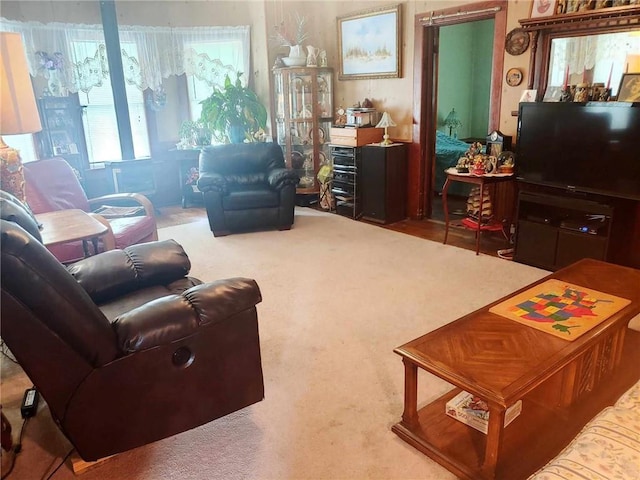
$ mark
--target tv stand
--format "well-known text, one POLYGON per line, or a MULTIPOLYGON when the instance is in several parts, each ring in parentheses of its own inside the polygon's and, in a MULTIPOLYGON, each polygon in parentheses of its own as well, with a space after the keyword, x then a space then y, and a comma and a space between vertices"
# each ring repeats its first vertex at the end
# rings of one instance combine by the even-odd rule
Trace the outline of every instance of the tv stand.
POLYGON ((583 197, 577 198, 573 196, 525 191, 520 191, 518 198, 518 209, 514 260, 523 263, 553 271, 568 265, 583 258, 591 258, 606 261, 612 228, 614 208, 608 204, 583 197))

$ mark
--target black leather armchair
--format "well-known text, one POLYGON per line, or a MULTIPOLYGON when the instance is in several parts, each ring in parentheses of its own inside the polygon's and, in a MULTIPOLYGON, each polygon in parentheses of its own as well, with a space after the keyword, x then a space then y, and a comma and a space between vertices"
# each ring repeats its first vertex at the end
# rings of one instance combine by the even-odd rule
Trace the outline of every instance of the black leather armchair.
POLYGON ((294 171, 286 169, 281 147, 272 143, 247 143, 210 146, 203 148, 200 155, 198 189, 202 192, 211 230, 216 238, 237 231, 275 227, 281 230, 289 230, 294 223, 295 191, 300 178, 294 171))
POLYGON ((180 433, 262 400, 264 396, 256 307, 262 298, 256 282, 242 277, 205 284, 188 276, 190 261, 181 246, 172 240, 146 243, 106 252, 65 267, 40 243, 37 224, 16 198, 4 193, 0 196, 1 208, 1 336, 46 402, 54 419, 83 459, 91 461, 180 433))

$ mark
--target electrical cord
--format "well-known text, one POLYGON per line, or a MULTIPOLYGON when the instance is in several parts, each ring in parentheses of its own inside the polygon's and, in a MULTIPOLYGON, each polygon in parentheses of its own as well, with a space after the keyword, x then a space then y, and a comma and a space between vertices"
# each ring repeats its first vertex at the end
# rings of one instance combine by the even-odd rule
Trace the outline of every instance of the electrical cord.
POLYGON ((50 480, 53 476, 61 467, 66 461, 70 456, 74 450, 74 448, 72 448, 66 455, 58 465, 46 478, 46 480, 50 480))
POLYGON ((6 472, 2 473, 1 480, 5 480, 12 472, 14 468, 16 462, 16 458, 18 454, 22 451, 22 440, 23 434, 25 430, 26 424, 28 423, 29 417, 24 418, 20 432, 17 444, 13 446, 12 450, 13 454, 12 461, 11 459, 11 464, 6 472))

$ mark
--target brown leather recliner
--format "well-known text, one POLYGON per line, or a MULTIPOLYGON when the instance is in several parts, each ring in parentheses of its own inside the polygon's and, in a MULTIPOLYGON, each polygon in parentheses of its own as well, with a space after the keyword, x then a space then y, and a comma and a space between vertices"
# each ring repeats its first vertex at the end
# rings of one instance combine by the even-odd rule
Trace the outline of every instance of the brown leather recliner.
POLYGON ((262 400, 264 396, 256 307, 262 296, 254 280, 242 278, 227 279, 205 284, 188 276, 190 261, 181 246, 172 240, 147 243, 99 254, 65 267, 40 243, 37 223, 14 197, 1 192, 1 336, 48 405, 53 418, 84 460, 91 461, 149 443, 193 428, 262 400))
MULTIPOLYGON (((56 157, 23 163, 25 181, 26 201, 35 214, 67 209, 79 209, 90 212, 104 205, 118 205, 141 206, 145 211, 140 215, 106 219, 99 217, 97 218, 112 231, 106 235, 112 239, 109 246, 105 250, 115 247, 121 249, 131 245, 157 240, 157 229, 153 204, 144 196, 133 193, 120 193, 88 199, 80 183, 73 170, 66 160, 60 157, 56 157)), ((66 244, 54 245, 49 248, 59 261, 67 263, 83 258, 84 254, 81 242, 71 242, 66 244)))
POLYGON ((198 189, 202 192, 211 230, 216 237, 227 235, 234 232, 276 227, 280 230, 289 230, 293 224, 296 192, 299 177, 295 171, 286 168, 281 146, 273 143, 248 143, 207 146, 200 151, 199 168, 200 175, 197 183, 198 189))

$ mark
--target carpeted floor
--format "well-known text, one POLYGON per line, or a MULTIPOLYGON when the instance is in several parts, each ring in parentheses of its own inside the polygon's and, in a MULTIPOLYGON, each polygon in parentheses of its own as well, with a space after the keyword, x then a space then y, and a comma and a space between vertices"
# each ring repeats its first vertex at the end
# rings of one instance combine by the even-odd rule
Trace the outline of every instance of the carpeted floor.
MULTIPOLYGON (((303 208, 297 210, 294 228, 288 232, 266 231, 213 238, 205 219, 159 230, 161 239, 174 238, 184 246, 192 261, 192 274, 206 281, 235 276, 256 278, 264 299, 258 307, 265 386, 265 400, 242 411, 177 436, 113 457, 79 477, 85 480, 188 479, 452 479, 456 477, 396 437, 389 429, 403 414, 403 365, 392 349, 484 305, 549 273, 532 267, 425 240, 334 215, 303 208)), ((26 425, 21 452, 9 480, 46 478, 71 447, 55 427, 43 402, 36 417, 26 425)), ((19 407, 24 389, 32 385, 16 365, 2 359, 2 406, 14 425, 15 439, 20 428, 19 407)), ((451 387, 422 372, 419 381, 419 403, 426 403, 451 387)), ((52 478, 58 480, 75 478, 66 463, 52 478)), ((3 453, 3 469, 10 455, 3 453)))

